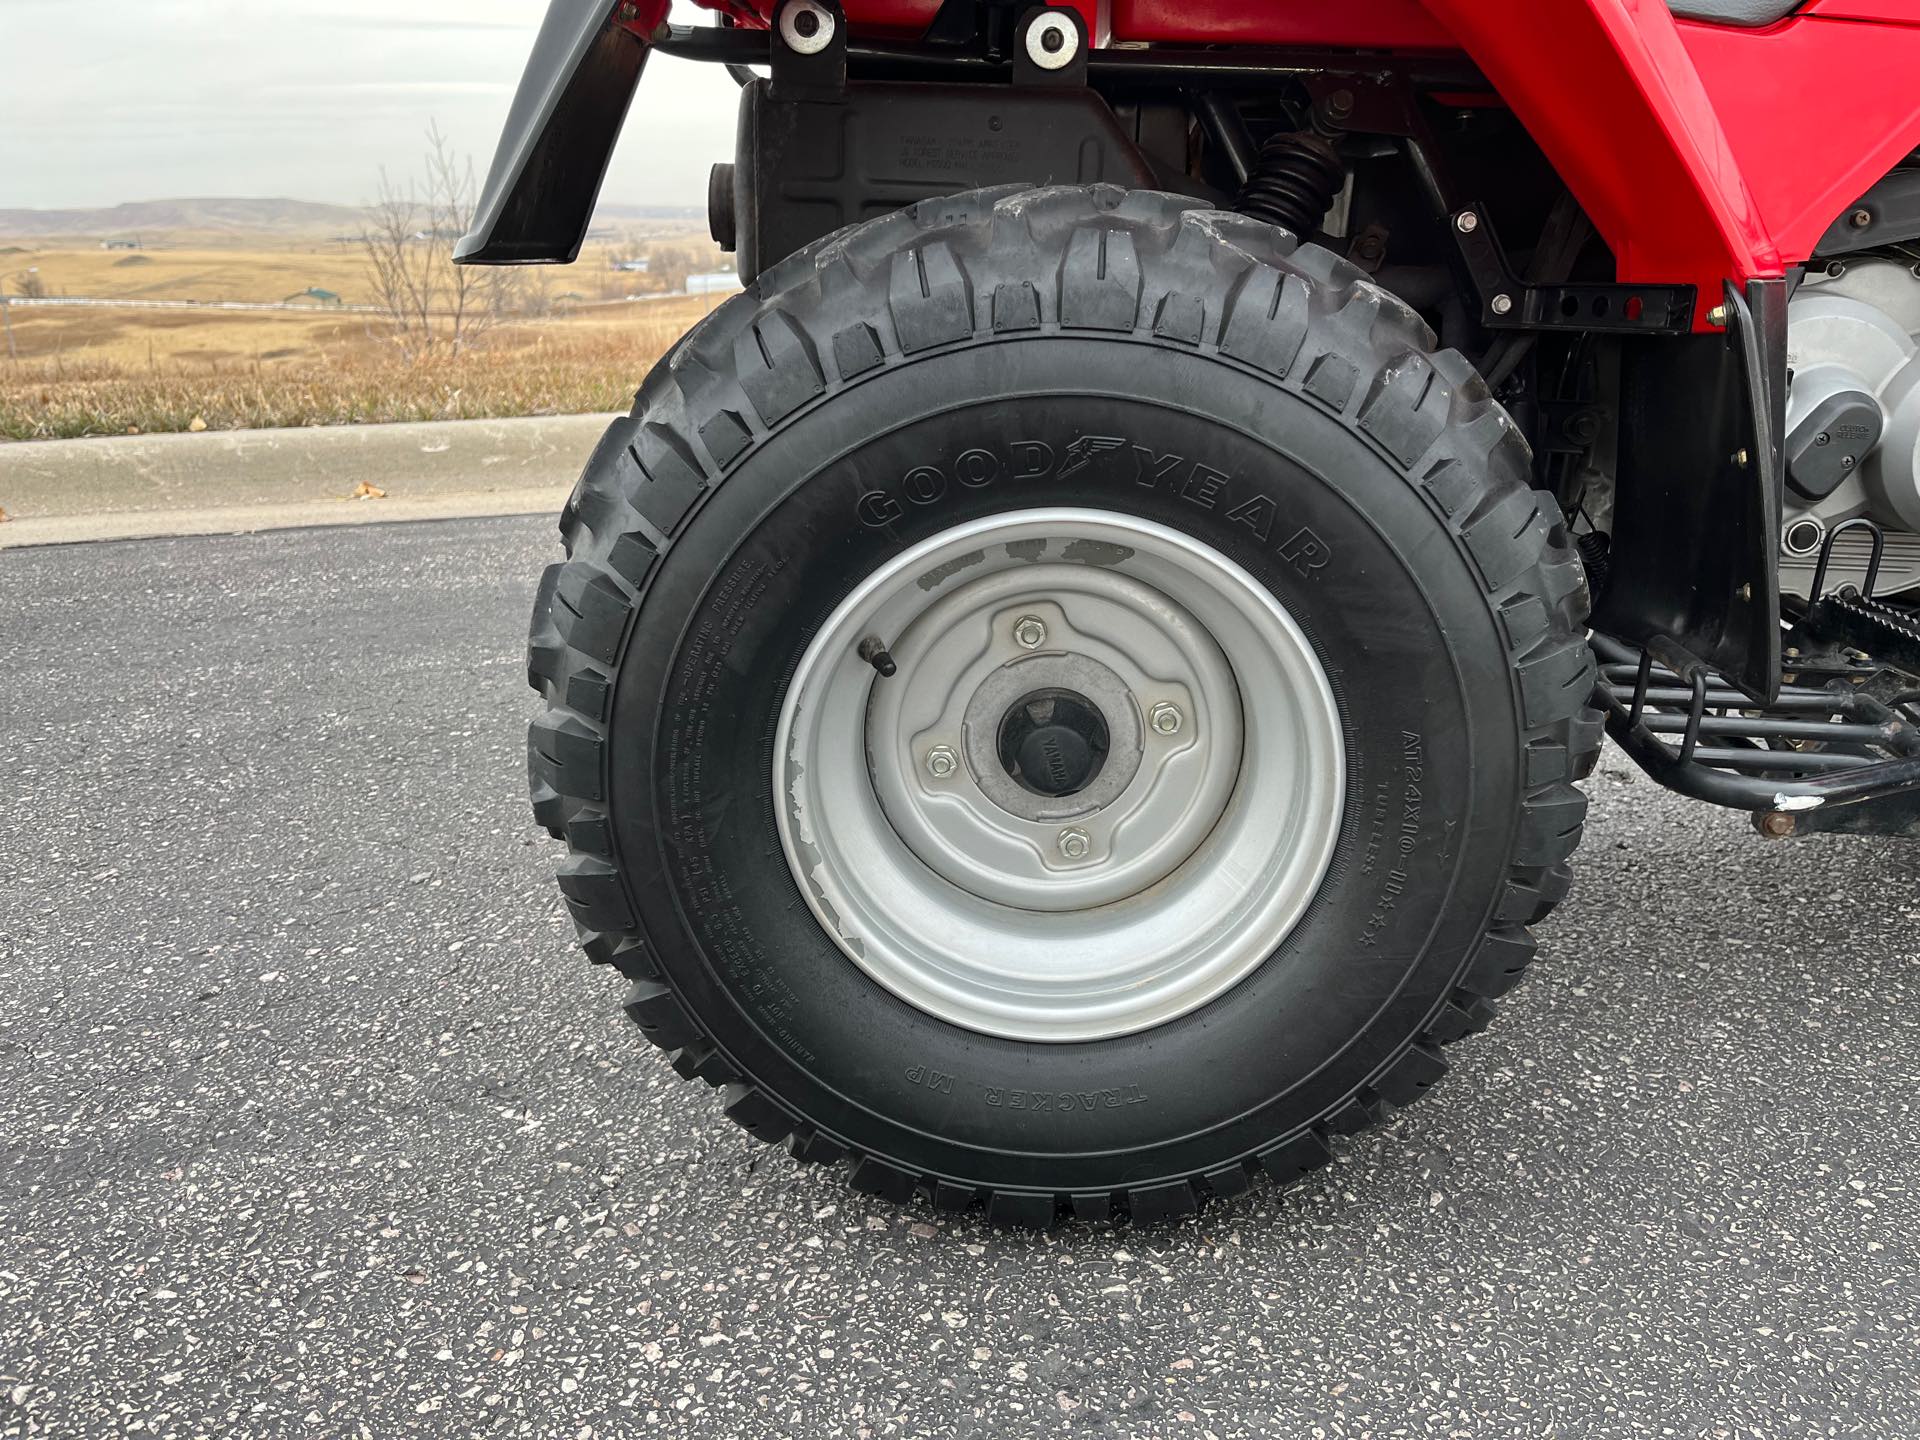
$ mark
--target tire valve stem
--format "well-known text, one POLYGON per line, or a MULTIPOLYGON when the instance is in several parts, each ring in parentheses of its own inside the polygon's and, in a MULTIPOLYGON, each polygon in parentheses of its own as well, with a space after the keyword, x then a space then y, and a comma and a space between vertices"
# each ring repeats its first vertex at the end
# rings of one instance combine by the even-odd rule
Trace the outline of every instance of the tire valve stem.
POLYGON ((897 666, 883 642, 877 636, 868 636, 859 642, 857 653, 861 659, 869 663, 882 678, 892 677, 897 671, 897 666))

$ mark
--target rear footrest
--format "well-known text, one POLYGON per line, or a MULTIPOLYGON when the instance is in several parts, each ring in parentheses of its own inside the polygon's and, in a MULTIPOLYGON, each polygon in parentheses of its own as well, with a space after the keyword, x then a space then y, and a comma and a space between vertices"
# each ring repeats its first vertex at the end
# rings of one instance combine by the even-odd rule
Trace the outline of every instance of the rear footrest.
POLYGON ((1597 634, 1591 639, 1600 667, 1594 700, 1605 712, 1608 735, 1656 781, 1689 797, 1755 813, 1761 833, 1780 837, 1802 829, 1870 829, 1877 833, 1907 833, 1920 804, 1897 806, 1898 823, 1867 824, 1868 814, 1848 817, 1852 823, 1826 823, 1829 813, 1870 805, 1920 789, 1920 730, 1868 684, 1885 673, 1870 661, 1842 658, 1796 669, 1772 705, 1762 705, 1672 646, 1637 650, 1597 634), (1655 661, 1658 648, 1669 663, 1655 661))

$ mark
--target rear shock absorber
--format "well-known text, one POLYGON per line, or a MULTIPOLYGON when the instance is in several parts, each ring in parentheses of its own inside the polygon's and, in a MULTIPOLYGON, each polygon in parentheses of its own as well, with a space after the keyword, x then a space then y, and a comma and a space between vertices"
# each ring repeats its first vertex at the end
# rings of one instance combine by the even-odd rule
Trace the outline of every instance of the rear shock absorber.
POLYGON ((1288 230, 1299 239, 1311 238, 1345 182, 1345 164, 1327 141, 1309 132, 1288 132, 1274 135, 1261 144, 1253 170, 1237 196, 1236 210, 1288 230))

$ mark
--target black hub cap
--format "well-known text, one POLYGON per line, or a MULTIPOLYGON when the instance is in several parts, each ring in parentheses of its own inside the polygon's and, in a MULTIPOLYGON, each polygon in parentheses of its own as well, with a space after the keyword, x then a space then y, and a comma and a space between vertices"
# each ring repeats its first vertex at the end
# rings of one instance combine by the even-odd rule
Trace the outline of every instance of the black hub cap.
POLYGON ((1087 787, 1100 772, 1109 750, 1109 731, 1100 711, 1084 696, 1066 689, 1043 689, 1027 694, 1004 714, 998 733, 998 753, 1002 766, 1015 781, 1032 793, 1053 798, 1070 796, 1087 787))

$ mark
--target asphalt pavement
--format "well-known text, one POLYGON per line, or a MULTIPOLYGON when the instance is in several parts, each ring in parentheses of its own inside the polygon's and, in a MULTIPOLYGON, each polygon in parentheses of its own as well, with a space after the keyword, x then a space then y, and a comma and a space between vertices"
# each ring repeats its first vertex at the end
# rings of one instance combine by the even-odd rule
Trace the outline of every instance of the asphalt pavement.
POLYGON ((1056 1436, 1911 1436, 1920 1433, 1919 849, 1871 839, 1759 842, 1739 818, 1676 800, 1605 757, 1574 895, 1547 930, 1543 960, 1432 1096, 1342 1149, 1328 1171, 1161 1231, 1072 1227, 1041 1237, 890 1207, 750 1140, 702 1088, 680 1082, 618 1012, 618 981, 578 960, 523 793, 523 633, 534 578, 558 549, 549 521, 513 518, 54 547, 0 553, 0 1435, 1056 1436))

